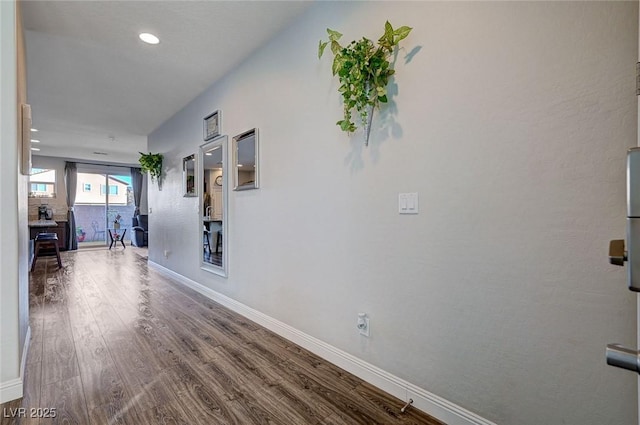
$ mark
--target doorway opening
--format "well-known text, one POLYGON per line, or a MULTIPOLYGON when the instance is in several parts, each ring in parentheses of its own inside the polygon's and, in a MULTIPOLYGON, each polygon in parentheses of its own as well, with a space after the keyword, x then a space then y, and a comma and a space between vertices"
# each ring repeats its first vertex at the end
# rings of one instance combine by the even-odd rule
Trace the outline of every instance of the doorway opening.
POLYGON ((76 227, 75 232, 79 248, 106 246, 110 243, 110 231, 113 235, 117 232, 122 240, 130 242, 130 230, 135 207, 130 173, 78 172, 77 179, 76 200, 74 209, 76 221, 76 227))

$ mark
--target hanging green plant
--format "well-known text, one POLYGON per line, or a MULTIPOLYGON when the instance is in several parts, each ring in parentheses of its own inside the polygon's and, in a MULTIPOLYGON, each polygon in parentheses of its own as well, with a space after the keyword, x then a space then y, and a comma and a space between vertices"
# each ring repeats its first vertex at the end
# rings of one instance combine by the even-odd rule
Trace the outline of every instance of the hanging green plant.
POLYGON ((141 166, 143 172, 149 172, 151 179, 160 179, 162 170, 163 154, 151 154, 153 153, 146 154, 139 152, 141 156, 140 157, 139 162, 141 166))
POLYGON ((336 123, 344 132, 353 133, 357 128, 352 116, 354 108, 359 116, 364 129, 365 137, 365 144, 368 144, 371 119, 374 108, 388 101, 387 94, 387 86, 390 78, 395 72, 392 68, 389 60, 395 48, 401 40, 408 36, 412 28, 404 26, 394 30, 391 24, 387 20, 384 35, 378 39, 377 46, 370 40, 364 37, 358 41, 353 41, 346 47, 341 46, 338 41, 342 37, 341 33, 327 28, 328 41, 319 41, 318 57, 321 58, 328 43, 334 56, 332 69, 333 75, 338 75, 341 84, 338 90, 343 97, 344 109, 344 118, 336 123))

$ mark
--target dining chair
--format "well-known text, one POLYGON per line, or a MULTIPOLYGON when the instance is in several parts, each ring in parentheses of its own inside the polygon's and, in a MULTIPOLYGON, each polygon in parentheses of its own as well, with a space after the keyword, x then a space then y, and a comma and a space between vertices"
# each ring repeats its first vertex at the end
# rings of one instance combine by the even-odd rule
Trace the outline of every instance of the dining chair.
POLYGON ((94 220, 93 222, 92 220, 91 226, 94 232, 92 239, 92 241, 96 241, 99 236, 101 235, 102 240, 106 240, 106 235, 105 230, 100 230, 98 222, 94 220))

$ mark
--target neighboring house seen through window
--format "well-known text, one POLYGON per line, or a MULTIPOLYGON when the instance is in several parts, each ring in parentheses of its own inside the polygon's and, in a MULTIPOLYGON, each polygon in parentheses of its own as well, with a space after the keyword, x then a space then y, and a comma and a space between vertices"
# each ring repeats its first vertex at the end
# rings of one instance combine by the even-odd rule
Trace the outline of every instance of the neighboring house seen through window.
MULTIPOLYGON (((109 185, 109 194, 112 195, 117 195, 118 193, 118 187, 115 185, 109 185)), ((106 194, 106 185, 101 185, 100 193, 102 195, 106 194)))
POLYGON ((29 197, 44 197, 51 198, 55 197, 56 173, 54 169, 46 169, 33 167, 29 179, 29 197))

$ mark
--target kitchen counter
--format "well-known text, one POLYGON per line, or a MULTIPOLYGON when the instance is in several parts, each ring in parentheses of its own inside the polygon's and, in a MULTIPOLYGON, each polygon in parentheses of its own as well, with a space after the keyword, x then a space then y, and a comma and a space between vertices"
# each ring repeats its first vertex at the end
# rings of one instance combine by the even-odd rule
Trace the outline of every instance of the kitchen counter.
POLYGON ((222 219, 218 219, 211 217, 205 217, 207 216, 203 217, 203 222, 222 222, 222 219))
POLYGON ((67 250, 68 248, 67 238, 68 230, 68 224, 67 220, 32 220, 28 222, 29 227, 30 239, 35 239, 38 233, 44 232, 55 233, 58 237, 58 243, 60 250, 67 250))
POLYGON ((51 220, 46 220, 40 219, 42 220, 37 220, 29 221, 28 223, 29 227, 57 227, 58 225, 57 221, 51 220))

